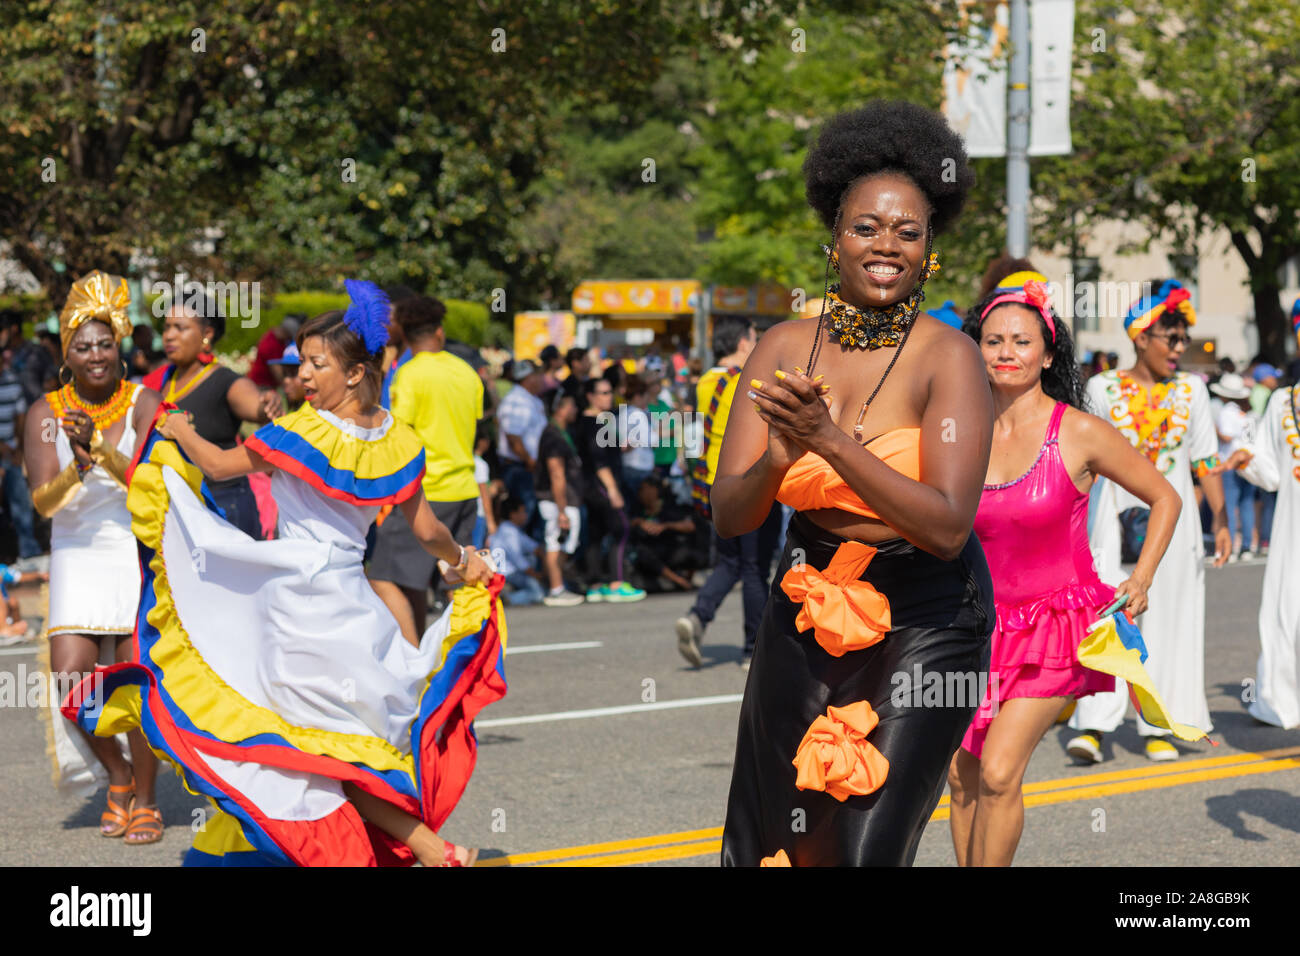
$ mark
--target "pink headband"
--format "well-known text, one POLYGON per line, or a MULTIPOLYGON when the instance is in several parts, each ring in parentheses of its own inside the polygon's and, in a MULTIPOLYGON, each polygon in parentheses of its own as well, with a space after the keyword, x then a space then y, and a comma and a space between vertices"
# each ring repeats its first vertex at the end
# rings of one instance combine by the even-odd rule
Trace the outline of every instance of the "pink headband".
POLYGON ((982 312, 980 318, 981 324, 993 308, 1003 303, 1015 303, 1029 305, 1037 309, 1048 327, 1053 344, 1056 340, 1055 323, 1051 313, 1049 295, 1045 284, 1036 280, 1028 280, 1021 289, 1008 290, 1006 294, 998 295, 982 312))

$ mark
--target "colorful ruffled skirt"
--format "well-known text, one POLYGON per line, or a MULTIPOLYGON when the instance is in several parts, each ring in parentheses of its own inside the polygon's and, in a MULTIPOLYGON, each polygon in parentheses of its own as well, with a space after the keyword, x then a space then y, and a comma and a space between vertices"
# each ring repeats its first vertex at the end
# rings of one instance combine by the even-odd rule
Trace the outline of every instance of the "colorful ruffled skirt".
POLYGON ((1014 606, 997 602, 997 624, 993 633, 987 694, 962 742, 962 748, 980 758, 984 739, 1001 703, 1015 698, 1082 697, 1115 690, 1115 678, 1083 666, 1077 658, 1078 647, 1101 610, 1113 601, 1114 589, 1096 579, 1073 584, 1014 606))
POLYGON ((145 578, 137 622, 139 661, 103 668, 72 691, 62 712, 93 734, 105 736, 139 725, 154 751, 177 767, 188 790, 209 799, 217 811, 196 834, 188 865, 400 865, 414 862, 409 849, 364 821, 341 789, 346 782, 411 814, 435 830, 448 818, 468 783, 477 755, 472 721, 480 709, 504 695, 503 658, 506 633, 498 595, 504 580, 498 575, 490 587, 459 587, 448 610, 425 632, 418 648, 403 639, 393 618, 365 579, 360 552, 303 537, 256 542, 220 518, 197 470, 173 444, 154 434, 133 474, 128 498, 145 578))
POLYGON ((979 541, 972 535, 958 558, 945 562, 899 538, 874 547, 836 537, 797 513, 789 525, 786 546, 759 630, 743 700, 722 845, 723 866, 779 865, 812 866, 909 865, 945 784, 948 765, 980 701, 994 614, 992 583, 979 541))

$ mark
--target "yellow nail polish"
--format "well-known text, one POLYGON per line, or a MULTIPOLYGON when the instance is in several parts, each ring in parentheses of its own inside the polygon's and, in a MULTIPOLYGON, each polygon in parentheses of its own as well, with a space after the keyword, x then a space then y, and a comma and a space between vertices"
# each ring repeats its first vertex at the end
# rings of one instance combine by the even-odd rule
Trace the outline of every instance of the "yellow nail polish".
POLYGON ((763 388, 763 382, 756 379, 752 379, 750 383, 751 387, 757 389, 763 388))
POLYGON ((799 374, 803 374, 803 369, 799 367, 795 367, 795 372, 799 374))
POLYGON ((778 380, 783 380, 786 378, 786 374, 780 370, 776 370, 774 374, 778 380))
POLYGON ((824 373, 819 375, 814 379, 814 382, 821 382, 824 377, 824 373))

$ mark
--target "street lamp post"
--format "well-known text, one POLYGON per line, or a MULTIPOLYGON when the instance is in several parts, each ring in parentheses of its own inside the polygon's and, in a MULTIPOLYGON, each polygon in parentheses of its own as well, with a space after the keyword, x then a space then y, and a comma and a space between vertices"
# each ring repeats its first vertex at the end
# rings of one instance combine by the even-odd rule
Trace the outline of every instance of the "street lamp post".
POLYGON ((1028 223, 1028 209, 1030 182, 1028 157, 1030 106, 1029 0, 1010 0, 1010 35, 1011 55, 1009 81, 1007 147, 1007 249, 1013 257, 1027 256, 1029 246, 1028 223))

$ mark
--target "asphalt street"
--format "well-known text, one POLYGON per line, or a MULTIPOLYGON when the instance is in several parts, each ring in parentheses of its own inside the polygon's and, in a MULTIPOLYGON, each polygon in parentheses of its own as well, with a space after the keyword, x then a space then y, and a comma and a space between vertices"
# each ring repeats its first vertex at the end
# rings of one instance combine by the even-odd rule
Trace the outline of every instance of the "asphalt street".
MULTIPOLYGON (((479 767, 442 833, 457 843, 483 847, 480 865, 716 865, 745 673, 740 668, 740 595, 733 592, 705 638, 706 666, 694 671, 678 656, 671 624, 692 603, 689 594, 653 596, 637 604, 508 609, 507 697, 479 716, 479 767)), ((1258 644, 1256 620, 1264 570, 1261 562, 1207 570, 1206 675, 1216 745, 1180 745, 1184 757, 1173 764, 1152 764, 1144 758, 1132 719, 1106 740, 1107 762, 1077 767, 1062 749, 1070 734, 1062 725, 1048 733, 1032 759, 1027 776, 1025 829, 1017 865, 1257 866, 1293 865, 1300 840, 1300 733, 1257 725, 1242 705, 1243 682, 1254 678, 1258 644)), ((167 773, 160 783, 160 801, 169 830, 160 844, 134 848, 96 835, 104 793, 85 801, 58 796, 51 785, 42 714, 37 708, 0 707, 0 865, 175 865, 190 844, 190 826, 203 805, 167 773)), ((953 866, 944 799, 922 841, 917 865, 953 866)), ((37 666, 30 648, 0 651, 0 671, 29 672, 37 666)))

